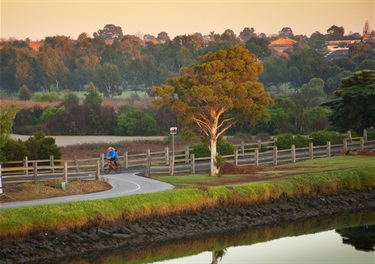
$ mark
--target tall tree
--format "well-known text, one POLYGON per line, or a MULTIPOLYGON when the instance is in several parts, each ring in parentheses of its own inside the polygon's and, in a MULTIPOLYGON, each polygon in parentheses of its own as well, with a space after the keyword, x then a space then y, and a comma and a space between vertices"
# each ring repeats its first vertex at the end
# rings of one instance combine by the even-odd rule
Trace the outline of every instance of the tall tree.
POLYGON ((120 88, 121 82, 121 76, 119 70, 117 66, 109 63, 105 63, 103 66, 98 69, 97 85, 102 93, 107 97, 111 96, 120 95, 121 95, 122 91, 120 88))
POLYGON ((335 25, 332 25, 327 31, 328 36, 328 40, 337 40, 343 37, 345 31, 343 27, 339 27, 335 25))
POLYGON ((12 107, 8 109, 4 108, 5 107, 0 106, 0 147, 3 147, 9 138, 10 135, 12 131, 13 124, 13 120, 15 117, 18 110, 15 106, 12 107))
POLYGON ((375 126, 375 70, 364 70, 355 72, 354 74, 347 78, 342 79, 340 86, 334 93, 334 94, 338 99, 329 102, 325 104, 332 109, 332 114, 330 118, 333 128, 339 131, 353 130, 361 133, 363 129, 375 126))
POLYGON ((216 146, 218 138, 237 122, 241 119, 256 121, 267 117, 265 110, 267 106, 272 105, 273 101, 268 93, 265 92, 262 84, 258 82, 258 76, 263 70, 262 65, 255 61, 255 55, 249 53, 245 47, 241 46, 233 46, 227 50, 221 50, 215 53, 209 53, 200 57, 199 62, 194 63, 190 67, 181 69, 183 76, 169 79, 167 83, 157 87, 153 87, 152 92, 158 97, 153 101, 157 105, 169 105, 173 111, 177 112, 180 121, 186 126, 199 135, 210 141, 211 159, 211 176, 217 176, 219 172, 217 152, 216 146))

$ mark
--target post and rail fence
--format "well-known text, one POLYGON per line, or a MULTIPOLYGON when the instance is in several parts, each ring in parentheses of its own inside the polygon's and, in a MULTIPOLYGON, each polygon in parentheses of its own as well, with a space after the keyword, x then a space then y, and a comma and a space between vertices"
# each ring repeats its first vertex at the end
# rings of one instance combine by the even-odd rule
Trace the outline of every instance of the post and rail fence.
MULTIPOLYGON (((264 166, 288 163, 292 163, 303 160, 314 159, 324 157, 330 157, 344 151, 345 152, 353 150, 371 150, 375 149, 375 140, 368 141, 366 137, 354 138, 345 139, 341 144, 333 145, 329 142, 323 146, 314 146, 311 142, 308 147, 300 148, 293 146, 289 149, 282 150, 278 150, 275 141, 245 143, 243 140, 241 144, 233 145, 237 148, 233 154, 222 156, 225 160, 239 166, 244 165, 264 166)), ((104 154, 100 154, 99 158, 83 159, 79 159, 75 156, 73 160, 64 160, 56 159, 52 156, 46 160, 28 160, 27 156, 21 161, 10 161, 0 165, 0 178, 4 184, 27 182, 34 182, 53 179, 60 179, 66 183, 70 180, 76 179, 87 180, 99 180, 105 164, 104 154)), ((145 177, 153 177, 173 175, 198 174, 210 173, 210 157, 196 158, 189 147, 180 150, 176 150, 173 156, 167 146, 164 151, 152 152, 148 148, 145 153, 135 154, 130 154, 126 151, 123 155, 119 155, 118 163, 122 170, 140 168, 145 171, 145 177)))

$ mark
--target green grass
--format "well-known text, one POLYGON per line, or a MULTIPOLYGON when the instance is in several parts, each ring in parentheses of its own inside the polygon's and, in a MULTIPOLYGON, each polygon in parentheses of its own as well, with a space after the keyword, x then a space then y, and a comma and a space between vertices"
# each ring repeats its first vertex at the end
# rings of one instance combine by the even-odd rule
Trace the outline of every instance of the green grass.
POLYGON ((336 156, 338 157, 323 158, 298 162, 293 164, 289 164, 265 167, 261 170, 250 174, 242 174, 224 175, 218 178, 214 178, 210 176, 201 174, 193 174, 182 176, 168 176, 158 177, 157 180, 171 184, 178 188, 194 188, 202 185, 217 184, 226 185, 227 180, 231 186, 235 180, 239 181, 249 177, 262 179, 262 177, 276 178, 284 176, 319 173, 333 171, 340 171, 357 168, 375 168, 375 157, 371 156, 336 156))
MULTIPOLYGON (((356 159, 345 160, 354 166, 358 163, 362 163, 363 167, 359 167, 337 171, 315 172, 266 181, 220 186, 208 186, 204 188, 179 188, 163 192, 135 195, 90 201, 84 201, 45 205, 1 210, 0 219, 0 236, 9 237, 28 234, 40 230, 48 232, 57 228, 67 227, 73 229, 92 224, 109 223, 121 219, 128 221, 165 216, 175 214, 219 207, 248 205, 280 198, 282 196, 298 198, 305 195, 316 194, 330 194, 343 189, 360 190, 368 188, 375 188, 375 165, 371 165, 367 162, 363 163, 356 159)), ((184 177, 176 177, 171 182, 189 185, 189 181, 209 181, 212 177, 201 175, 191 175, 184 177)), ((322 164, 328 163, 334 166, 344 163, 341 159, 336 161, 321 160, 322 164)), ((347 168, 351 167, 346 163, 347 168)), ((298 163, 302 165, 306 163, 298 163)))

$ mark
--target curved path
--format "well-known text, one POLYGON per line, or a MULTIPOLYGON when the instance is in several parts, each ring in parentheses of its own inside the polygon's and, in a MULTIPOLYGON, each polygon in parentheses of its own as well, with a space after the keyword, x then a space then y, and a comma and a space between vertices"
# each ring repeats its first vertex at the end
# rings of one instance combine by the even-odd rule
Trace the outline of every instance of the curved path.
POLYGON ((91 200, 101 199, 137 194, 148 193, 169 190, 174 188, 172 185, 151 179, 135 175, 140 172, 138 171, 134 172, 129 172, 116 174, 102 175, 103 179, 108 179, 108 183, 112 186, 112 189, 106 191, 87 194, 79 195, 66 196, 44 199, 28 201, 24 201, 4 203, 0 203, 0 209, 23 207, 37 205, 58 203, 74 201, 91 200))

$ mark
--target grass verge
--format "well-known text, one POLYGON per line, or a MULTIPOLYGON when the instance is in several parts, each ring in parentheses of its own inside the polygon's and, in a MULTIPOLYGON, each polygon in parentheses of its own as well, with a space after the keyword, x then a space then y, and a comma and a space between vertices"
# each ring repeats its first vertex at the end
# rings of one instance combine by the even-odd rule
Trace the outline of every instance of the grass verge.
POLYGON ((54 229, 65 228, 73 229, 92 224, 97 225, 123 219, 127 221, 132 221, 154 217, 158 217, 204 209, 215 208, 219 206, 234 206, 247 205, 278 199, 283 196, 288 197, 300 197, 304 195, 325 194, 333 193, 343 189, 358 190, 370 188, 375 188, 375 167, 370 167, 349 169, 337 172, 333 171, 305 174, 267 181, 228 186, 209 186, 205 188, 192 188, 176 189, 163 192, 128 196, 98 200, 73 202, 0 210, 0 237, 7 237, 22 236, 38 231, 49 232, 54 229))

